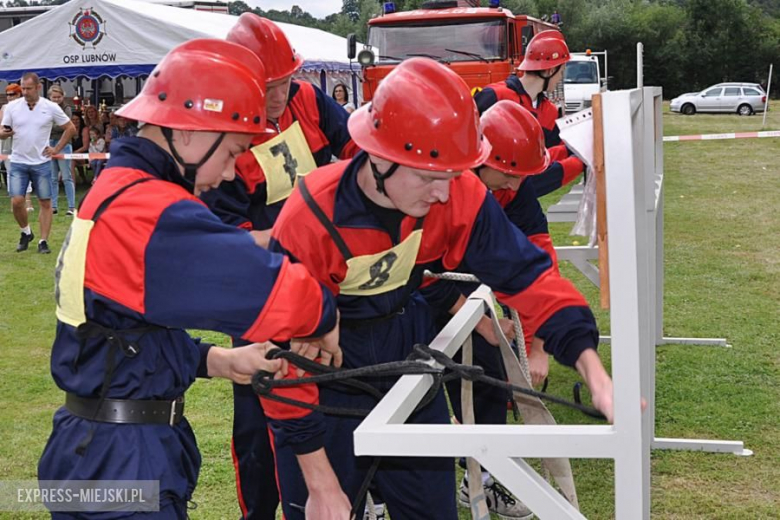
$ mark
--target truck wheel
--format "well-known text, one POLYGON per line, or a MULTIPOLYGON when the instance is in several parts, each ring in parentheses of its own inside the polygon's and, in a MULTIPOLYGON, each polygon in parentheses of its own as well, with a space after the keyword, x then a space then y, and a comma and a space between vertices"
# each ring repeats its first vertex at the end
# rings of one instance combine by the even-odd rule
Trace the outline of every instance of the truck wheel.
POLYGON ((690 103, 689 103, 682 106, 681 111, 684 115, 693 115, 696 113, 696 109, 694 105, 690 103))
POLYGON ((744 116, 749 116, 753 114, 753 110, 751 106, 748 104, 743 104, 738 107, 737 112, 739 115, 744 116))

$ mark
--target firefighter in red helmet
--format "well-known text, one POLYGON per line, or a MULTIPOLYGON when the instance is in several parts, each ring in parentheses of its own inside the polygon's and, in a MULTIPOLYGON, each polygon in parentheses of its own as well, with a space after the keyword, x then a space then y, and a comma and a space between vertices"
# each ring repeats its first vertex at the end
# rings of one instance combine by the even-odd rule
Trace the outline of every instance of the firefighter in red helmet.
MULTIPOLYGON (((346 367, 358 367, 405 359, 416 343, 429 343, 436 334, 430 309, 419 291, 424 270, 461 270, 473 273, 494 290, 499 300, 517 309, 548 351, 564 364, 578 368, 593 391, 593 402, 610 418, 612 414, 612 384, 595 351, 599 339, 595 321, 584 299, 570 283, 556 274, 549 255, 532 244, 509 220, 479 178, 468 170, 484 164, 492 151, 480 128, 478 113, 465 82, 447 67, 426 58, 412 58, 401 63, 381 83, 371 104, 358 109, 349 119, 350 134, 361 151, 351 160, 327 166, 300 180, 273 229, 270 247, 308 266, 316 278, 335 292, 341 316, 340 342, 346 367)), ((282 504, 287 520, 307 518, 345 518, 370 465, 354 456, 353 433, 361 419, 325 414, 262 398, 274 437, 282 504)), ((457 519, 453 463, 446 458, 382 458, 372 481, 395 519, 457 519)), ((283 395, 331 407, 367 409, 375 405, 373 397, 344 392, 339 388, 304 385, 285 389, 283 395)), ((443 392, 439 391, 428 404, 409 418, 414 423, 449 423, 449 414, 443 392)), ((374 383, 384 391, 394 382, 391 377, 374 383)))
MULTIPOLYGON (((509 221, 535 245, 549 254, 556 274, 557 270, 556 253, 550 238, 547 221, 530 179, 545 172, 551 162, 549 151, 545 147, 542 127, 533 114, 515 102, 504 100, 498 102, 483 113, 481 119, 483 133, 492 145, 492 153, 474 171, 498 203, 509 221)), ((421 291, 436 312, 437 329, 441 330, 466 301, 467 297, 479 284, 465 284, 440 280, 421 291)), ((486 317, 478 324, 472 337, 474 364, 482 367, 487 375, 499 379, 505 378, 506 371, 503 364, 491 320, 486 317)), ((508 395, 503 389, 481 383, 473 383, 475 424, 506 424, 508 395)), ((490 512, 503 518, 515 520, 531 518, 532 513, 523 503, 514 497, 484 469, 482 475, 484 490, 490 512)), ((535 387, 543 382, 548 372, 548 356, 540 340, 534 340, 535 331, 528 327, 523 330, 532 383, 535 387)), ((447 384, 448 393, 456 418, 462 423, 460 381, 454 380, 447 384)), ((469 508, 469 487, 465 475, 459 489, 459 504, 469 508)), ((512 320, 501 319, 504 332, 512 332, 512 320)))
MULTIPOLYGON (((267 93, 265 103, 268 119, 265 133, 255 136, 251 148, 236 159, 236 179, 204 195, 202 199, 223 222, 248 230, 262 247, 267 247, 271 229, 294 186, 296 178, 330 162, 333 156, 345 158, 355 153, 356 149, 350 140, 346 125, 348 115, 342 107, 317 87, 305 81, 296 81, 291 77, 303 67, 304 60, 294 49, 278 24, 252 13, 243 13, 225 39, 249 50, 263 62, 267 80, 267 93)), ((244 520, 274 520, 279 501, 274 470, 274 460, 264 414, 257 397, 249 385, 236 385, 234 389, 234 419, 231 449, 235 470, 239 506, 244 520)), ((233 338, 235 346, 245 343, 239 338, 233 338)))
POLYGON ((559 115, 556 107, 543 93, 554 89, 563 78, 565 64, 570 60, 570 53, 562 33, 556 30, 546 30, 535 35, 528 44, 523 61, 518 68, 522 75, 511 75, 507 80, 489 85, 475 95, 475 101, 481 113, 500 100, 510 100, 519 104, 534 114, 542 125, 545 136, 545 143, 550 152, 552 163, 542 174, 533 177, 531 181, 539 198, 573 181, 583 172, 584 166, 581 160, 572 154, 561 141, 556 121, 559 115))
MULTIPOLYGON (((265 84, 261 60, 241 46, 220 40, 191 40, 171 50, 153 70, 140 95, 119 111, 121 116, 144 123, 137 136, 116 142, 105 170, 85 198, 65 240, 56 268, 57 333, 52 350, 52 376, 66 394, 65 404, 54 416, 53 430, 38 466, 39 479, 50 481, 158 481, 159 496, 148 496, 149 518, 184 518, 197 481, 201 461, 192 430, 184 415, 184 394, 197 377, 221 377, 246 384, 257 370, 285 371, 281 363, 264 359, 270 344, 257 342, 243 348, 223 349, 191 337, 185 329, 208 329, 259 342, 292 339, 322 337, 316 344, 340 363, 334 298, 302 267, 256 246, 249 233, 220 222, 196 196, 233 177, 234 159, 248 148, 253 136, 265 130, 265 84)), ((77 514, 78 518, 126 518, 128 510, 108 509, 77 514)), ((53 518, 77 517, 53 510, 53 518)))

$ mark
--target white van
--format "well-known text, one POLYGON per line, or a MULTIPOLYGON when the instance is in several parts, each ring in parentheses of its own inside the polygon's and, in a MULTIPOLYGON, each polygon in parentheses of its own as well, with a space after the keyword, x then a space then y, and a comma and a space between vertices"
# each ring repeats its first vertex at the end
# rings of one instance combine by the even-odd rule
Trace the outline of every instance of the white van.
POLYGON ((597 55, 603 55, 606 65, 606 51, 602 52, 572 53, 571 59, 566 65, 564 76, 565 104, 567 113, 576 112, 590 107, 593 94, 606 90, 606 79, 602 75, 599 61, 597 55))

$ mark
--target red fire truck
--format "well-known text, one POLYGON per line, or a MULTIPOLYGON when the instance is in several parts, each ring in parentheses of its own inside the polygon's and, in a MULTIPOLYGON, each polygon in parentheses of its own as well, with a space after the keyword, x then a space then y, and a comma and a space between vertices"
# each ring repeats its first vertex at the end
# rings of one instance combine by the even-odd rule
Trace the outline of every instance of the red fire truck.
MULTIPOLYGON (((527 43, 537 32, 550 29, 558 30, 558 26, 524 15, 516 15, 499 5, 499 0, 490 0, 490 7, 479 7, 479 0, 469 2, 461 1, 429 1, 420 9, 396 13, 391 2, 384 3, 383 14, 369 21, 368 44, 357 54, 354 36, 350 35, 349 59, 357 59, 363 69, 363 97, 365 102, 371 99, 379 83, 403 59, 419 56, 429 57, 447 65, 465 80, 473 92, 488 84, 502 80, 515 73, 523 57, 527 43)), ((558 92, 548 94, 559 107, 564 106, 562 81, 558 92)))

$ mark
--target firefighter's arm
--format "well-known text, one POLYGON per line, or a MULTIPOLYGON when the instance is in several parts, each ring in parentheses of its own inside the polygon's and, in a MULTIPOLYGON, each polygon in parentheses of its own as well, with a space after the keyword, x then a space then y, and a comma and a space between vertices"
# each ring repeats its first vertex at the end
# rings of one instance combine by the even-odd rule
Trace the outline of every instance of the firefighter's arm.
POLYGON ((321 447, 319 450, 306 454, 297 455, 297 459, 308 490, 308 495, 305 514, 305 518, 330 519, 348 519, 351 509, 351 504, 343 491, 327 457, 325 450, 321 447))
POLYGON ((611 382, 596 353, 598 334, 595 319, 584 298, 569 281, 562 278, 554 272, 549 255, 531 244, 523 234, 507 220, 492 197, 488 197, 476 220, 463 261, 471 270, 494 290, 499 300, 518 310, 522 322, 537 331, 535 336, 544 342, 544 349, 564 365, 576 368, 584 378, 594 397, 594 403, 608 418, 612 417, 612 391, 611 382))
MULTIPOLYGON (((324 445, 325 425, 321 412, 313 411, 290 404, 282 403, 266 398, 261 398, 262 405, 269 419, 269 424, 278 446, 289 446, 297 455, 310 454, 322 449, 324 445)), ((306 232, 310 229, 300 221, 296 215, 292 215, 295 204, 295 197, 289 199, 272 232, 272 236, 269 246, 270 250, 285 254, 295 266, 311 265, 315 278, 327 279, 325 272, 327 262, 316 260, 327 250, 316 243, 316 239, 306 232)), ((290 398, 312 405, 319 405, 319 394, 317 384, 307 384, 273 389, 273 395, 290 398)), ((290 369, 287 374, 288 378, 298 378, 298 371, 290 369)))
POLYGON ((254 374, 259 371, 265 371, 276 374, 277 379, 283 375, 282 370, 284 363, 280 360, 269 360, 265 358, 269 350, 277 348, 273 343, 253 343, 249 345, 227 349, 215 346, 208 349, 205 365, 208 377, 219 377, 231 380, 235 383, 245 385, 250 384, 254 374))
MULTIPOLYGON (((456 243, 449 246, 448 253, 451 257, 445 259, 445 264, 456 261, 462 264, 461 269, 474 274, 484 283, 493 289, 500 301, 518 310, 523 323, 544 340, 546 350, 555 355, 559 362, 568 366, 573 366, 580 353, 586 348, 597 348, 598 333, 593 316, 584 297, 566 280, 557 275, 548 254, 532 244, 520 230, 510 222, 493 197, 489 196, 484 198, 471 226, 452 234, 456 243)), ((471 193, 453 193, 452 197, 470 197, 473 202, 477 200, 471 189, 471 193)), ((457 211, 450 217, 457 220, 459 214, 467 215, 467 211, 457 211)), ((464 207, 469 201, 463 200, 464 207)))
MULTIPOLYGON (((585 381, 591 393, 593 405, 604 414, 611 424, 614 418, 613 399, 613 384, 611 378, 605 369, 595 349, 590 349, 582 352, 577 361, 575 367, 585 381)), ((646 403, 643 398, 641 405, 644 410, 646 403)))
POLYGON ((551 240, 547 218, 543 211, 533 184, 531 176, 524 180, 512 199, 506 206, 504 210, 511 223, 513 224, 528 237, 529 241, 549 254, 552 260, 554 269, 558 272, 557 254, 551 240))
POLYGON ((538 175, 531 176, 527 179, 533 185, 538 197, 541 197, 559 189, 578 178, 583 168, 583 164, 576 156, 572 156, 560 161, 552 162, 548 168, 542 173, 538 175))
POLYGON ((578 178, 580 174, 584 171, 585 167, 584 163, 575 155, 571 155, 568 157, 560 160, 563 170, 563 185, 569 184, 578 178))
POLYGON ((207 329, 256 342, 271 340, 285 341, 292 338, 321 336, 333 329, 336 323, 336 307, 332 294, 315 280, 304 266, 293 264, 281 255, 270 253, 256 246, 248 233, 220 222, 203 204, 188 200, 175 203, 165 209, 160 216, 145 251, 144 294, 145 317, 148 321, 173 327, 207 329))
POLYGON ((247 187, 243 180, 237 176, 233 181, 222 182, 218 188, 201 194, 201 198, 207 205, 212 212, 223 222, 229 225, 248 230, 252 230, 252 226, 249 214, 249 210, 251 203, 247 187))
POLYGON ((549 153, 552 161, 559 161, 568 157, 573 154, 571 152, 565 144, 561 143, 561 144, 548 148, 549 153))

